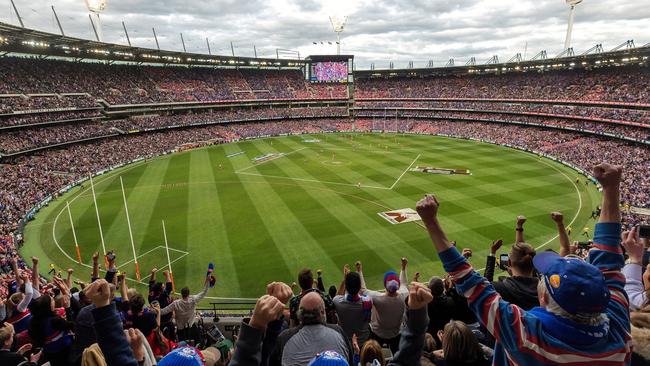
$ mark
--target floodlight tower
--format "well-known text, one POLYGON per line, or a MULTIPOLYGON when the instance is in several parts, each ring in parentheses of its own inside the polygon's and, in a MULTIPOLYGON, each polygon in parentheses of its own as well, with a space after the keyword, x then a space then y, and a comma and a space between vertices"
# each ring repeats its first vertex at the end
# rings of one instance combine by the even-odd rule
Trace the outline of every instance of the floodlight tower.
POLYGON ((330 20, 333 30, 336 34, 337 38, 337 55, 340 55, 340 36, 341 34, 344 30, 346 24, 347 18, 347 16, 330 16, 330 20))
POLYGON ((565 41, 564 50, 565 52, 571 45, 571 39, 572 31, 574 20, 576 6, 584 0, 565 0, 570 9, 568 27, 565 41))
POLYGON ((103 41, 102 27, 100 17, 100 13, 104 11, 107 5, 108 0, 84 0, 89 12, 90 18, 98 40, 103 41))

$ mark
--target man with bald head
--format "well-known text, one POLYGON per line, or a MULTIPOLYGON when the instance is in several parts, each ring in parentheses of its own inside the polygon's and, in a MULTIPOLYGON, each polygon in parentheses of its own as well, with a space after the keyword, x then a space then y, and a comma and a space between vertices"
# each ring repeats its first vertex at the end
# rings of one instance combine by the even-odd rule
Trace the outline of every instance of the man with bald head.
POLYGON ((297 314, 300 323, 298 327, 287 329, 279 335, 276 346, 270 357, 269 365, 296 366, 305 366, 317 354, 324 351, 335 351, 349 360, 351 365, 353 354, 352 347, 343 330, 337 325, 326 324, 326 316, 325 305, 321 296, 316 292, 309 292, 302 297, 297 314))

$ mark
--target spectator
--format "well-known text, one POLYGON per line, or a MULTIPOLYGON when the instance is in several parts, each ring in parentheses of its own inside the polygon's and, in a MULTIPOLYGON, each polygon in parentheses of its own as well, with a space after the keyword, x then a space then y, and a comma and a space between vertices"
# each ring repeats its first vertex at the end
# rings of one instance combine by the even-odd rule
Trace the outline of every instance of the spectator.
POLYGON ((51 366, 63 365, 67 365, 69 360, 71 347, 74 339, 72 331, 74 327, 73 318, 70 306, 70 293, 64 281, 54 276, 54 282, 61 292, 61 298, 66 317, 64 318, 57 313, 55 306, 55 301, 53 297, 46 295, 41 296, 33 301, 30 305, 32 316, 29 327, 28 333, 35 347, 42 348, 45 360, 50 362, 51 366))
MULTIPOLYGON (((454 314, 456 308, 453 299, 446 294, 444 284, 442 279, 434 276, 428 283, 428 287, 432 294, 433 299, 428 305, 429 324, 426 332, 432 335, 437 335, 439 331, 443 330, 445 325, 456 316, 454 314)), ((442 346, 441 341, 434 338, 438 348, 442 346)))
MULTIPOLYGON (((516 235, 517 242, 512 246, 508 258, 507 268, 511 276, 503 278, 493 283, 494 288, 501 296, 504 300, 525 310, 529 310, 540 305, 537 292, 538 279, 534 275, 533 259, 535 255, 535 249, 530 245, 523 241, 523 225, 527 219, 523 216, 519 216, 517 220, 516 235)), ((492 243, 491 248, 491 252, 487 259, 485 274, 486 279, 492 282, 494 273, 496 253, 504 241, 498 240, 492 243)))
POLYGON ((190 296, 190 291, 188 287, 181 288, 181 299, 176 300, 164 308, 162 308, 160 313, 161 317, 165 315, 173 312, 178 332, 178 340, 185 340, 196 339, 196 330, 194 327, 196 315, 196 306, 206 295, 208 290, 210 278, 206 275, 202 291, 195 295, 190 296))
MULTIPOLYGON (((311 270, 305 268, 299 272, 298 279, 298 283, 301 289, 300 294, 292 297, 289 304, 291 326, 297 326, 299 323, 297 314, 300 302, 303 296, 312 292, 317 292, 322 298, 325 305, 327 321, 330 324, 337 324, 336 310, 330 296, 324 293, 322 289, 314 288, 314 278, 311 270)), ((319 283, 322 284, 322 279, 319 272, 319 283)))
POLYGON ((340 286, 336 296, 333 300, 339 321, 339 324, 347 336, 348 340, 351 340, 353 335, 356 334, 361 347, 369 338, 370 334, 369 323, 371 319, 372 303, 371 299, 365 296, 360 295, 362 283, 360 274, 356 272, 350 272, 348 264, 344 268, 344 278, 340 286))
POLYGON ((286 330, 279 335, 277 346, 271 355, 270 365, 296 366, 307 364, 317 354, 329 350, 335 351, 352 363, 353 357, 352 347, 344 332, 339 326, 326 324, 326 316, 325 305, 321 296, 315 292, 310 292, 302 297, 298 311, 298 319, 301 326, 286 330))
POLYGON ((24 355, 32 350, 32 345, 30 344, 25 345, 15 352, 11 351, 14 340, 15 333, 13 327, 10 323, 5 323, 0 330, 0 364, 4 366, 36 366, 41 357, 42 351, 29 355, 29 361, 24 355))
POLYGON ((595 242, 596 248, 590 251, 588 263, 578 259, 565 259, 552 252, 546 252, 535 257, 534 263, 543 278, 538 287, 542 307, 526 311, 503 300, 488 281, 477 273, 449 242, 437 219, 439 204, 435 197, 429 195, 417 203, 417 210, 424 223, 445 268, 452 276, 457 287, 469 296, 470 306, 482 323, 497 341, 494 356, 494 364, 503 365, 514 363, 533 365, 574 363, 576 359, 598 363, 604 361, 621 364, 630 360, 631 350, 628 344, 630 327, 629 305, 623 289, 624 284, 620 271, 623 266, 623 257, 620 252, 620 187, 622 168, 602 163, 595 168, 594 175, 603 187, 602 215, 596 227, 595 242))
POLYGON ((394 272, 390 271, 385 273, 384 278, 384 284, 385 292, 372 291, 366 290, 365 281, 363 278, 361 263, 357 261, 357 270, 362 280, 362 293, 368 297, 372 303, 372 309, 370 327, 370 339, 376 340, 381 345, 387 345, 394 354, 399 348, 400 333, 406 311, 405 301, 408 295, 406 268, 408 261, 404 256, 401 260, 401 270, 399 276, 394 272))
POLYGON ((451 321, 445 326, 443 331, 439 331, 438 336, 441 340, 442 346, 441 350, 434 352, 434 358, 433 363, 438 366, 459 366, 463 365, 470 366, 486 366, 490 365, 489 358, 485 356, 481 346, 472 331, 463 323, 459 321, 451 321))
MULTIPOLYGON (((241 331, 230 366, 256 366, 262 362, 262 339, 267 331, 267 337, 264 341, 268 341, 268 327, 273 321, 277 321, 282 316, 283 308, 283 302, 278 297, 267 294, 258 299, 249 324, 243 322, 241 331)), ((424 343, 426 326, 428 322, 425 306, 431 301, 431 295, 429 291, 424 285, 413 282, 409 290, 407 324, 402 333, 399 351, 388 364, 388 366, 409 366, 417 364, 421 356, 424 343)), ((320 300, 316 294, 307 294, 316 301, 320 300)), ((290 288, 287 287, 286 293, 290 295, 290 288)), ((342 363, 335 363, 336 366, 342 363)), ((288 295, 285 300, 289 299, 288 295)))

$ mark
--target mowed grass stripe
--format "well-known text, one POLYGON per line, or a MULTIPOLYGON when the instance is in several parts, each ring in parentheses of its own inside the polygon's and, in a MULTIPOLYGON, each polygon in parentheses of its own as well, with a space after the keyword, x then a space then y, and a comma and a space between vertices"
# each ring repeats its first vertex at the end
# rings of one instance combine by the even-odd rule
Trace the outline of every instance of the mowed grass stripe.
MULTIPOLYGON (((279 280, 290 281, 295 277, 288 264, 284 254, 270 233, 278 229, 274 227, 268 227, 262 217, 261 211, 258 207, 265 198, 258 199, 250 195, 250 191, 258 190, 266 184, 256 177, 233 175, 233 184, 220 184, 215 182, 219 193, 218 197, 223 216, 223 223, 229 237, 234 265, 238 272, 245 275, 238 276, 239 286, 243 297, 257 297, 264 291, 260 283, 271 277, 279 280)), ((250 165, 250 160, 237 158, 225 159, 224 166, 227 170, 234 171, 250 165)), ((215 161, 222 154, 211 150, 211 161, 215 161)), ((241 149, 250 153, 250 144, 242 144, 241 149)), ((225 294, 233 293, 226 289, 225 294)))
MULTIPOLYGON (((300 222, 300 218, 273 189, 270 182, 257 184, 257 188, 249 193, 254 200, 262 203, 256 207, 263 220, 267 226, 279 229, 275 234, 271 232, 271 236, 278 247, 285 256, 290 267, 296 273, 302 262, 313 263, 321 262, 323 267, 336 267, 325 250, 320 246, 318 242, 300 222)), ((264 140, 256 140, 253 148, 260 153, 277 150, 264 140)), ((274 160, 265 164, 275 164, 274 160)), ((257 171, 256 167, 250 170, 257 171)))
MULTIPOLYGON (((301 212, 303 206, 310 207, 310 211, 303 212, 299 216, 305 227, 313 231, 324 244, 330 257, 338 263, 335 270, 339 271, 342 264, 354 262, 362 252, 364 261, 373 263, 378 268, 391 268, 385 253, 375 238, 360 237, 356 232, 371 227, 377 231, 377 236, 384 237, 383 228, 377 224, 373 213, 383 209, 381 205, 359 199, 353 204, 341 198, 342 193, 325 184, 296 182, 294 186, 275 183, 271 186, 283 197, 290 197, 287 193, 292 190, 297 190, 303 194, 294 196, 288 204, 294 210, 301 212), (368 220, 368 214, 372 218, 368 220)), ((278 168, 286 174, 297 173, 302 176, 308 174, 301 167, 290 161, 278 163, 278 168)), ((286 147, 290 143, 285 139, 286 147)), ((292 145, 294 149, 300 145, 292 145)), ((315 181, 317 177, 312 177, 315 181)))
MULTIPOLYGON (((221 205, 219 195, 222 186, 218 186, 213 183, 216 179, 215 175, 224 175, 224 169, 215 170, 219 163, 211 158, 221 153, 223 149, 214 149, 214 155, 206 149, 200 149, 192 152, 190 161, 189 192, 189 204, 190 212, 187 217, 187 242, 191 244, 190 253, 192 257, 202 258, 206 262, 211 261, 215 263, 215 274, 219 279, 218 291, 216 295, 221 297, 228 296, 232 297, 240 295, 239 272, 234 263, 229 234, 224 221, 224 215, 221 205), (201 245, 192 245, 199 242, 201 245)), ((198 277, 193 272, 192 277, 198 277)), ((190 256, 187 261, 192 261, 190 256)))
MULTIPOLYGON (((429 254, 401 245, 403 239, 393 233, 394 227, 376 214, 391 208, 376 201, 375 197, 361 198, 358 193, 362 190, 353 188, 352 193, 347 194, 324 184, 305 184, 298 184, 303 187, 305 192, 315 197, 320 197, 326 203, 324 207, 360 239, 359 243, 352 243, 357 249, 351 248, 349 253, 343 252, 343 257, 349 264, 357 259, 361 259, 370 264, 368 273, 378 274, 374 279, 378 279, 383 272, 389 269, 395 269, 400 257, 405 255, 410 257, 416 261, 421 257, 429 254), (362 244, 367 249, 361 250, 358 244, 362 244), (370 204, 366 202, 377 202, 377 204, 370 204), (380 261, 374 258, 380 256, 380 261)), ((385 191, 373 190, 368 190, 380 194, 385 191)), ((295 169, 301 169, 297 165, 295 169)), ((405 224, 410 226, 416 224, 405 224)), ((284 141, 289 144, 288 140, 284 141)))

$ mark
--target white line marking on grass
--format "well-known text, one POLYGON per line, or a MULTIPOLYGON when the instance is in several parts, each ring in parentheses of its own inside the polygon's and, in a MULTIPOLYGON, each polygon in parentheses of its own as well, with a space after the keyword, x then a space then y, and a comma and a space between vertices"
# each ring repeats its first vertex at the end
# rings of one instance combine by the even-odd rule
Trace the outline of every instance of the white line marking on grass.
POLYGON ((377 186, 365 185, 362 184, 360 185, 345 183, 323 181, 312 179, 295 178, 291 177, 279 176, 254 173, 239 172, 238 174, 245 175, 264 177, 284 179, 306 182, 310 182, 326 184, 345 186, 353 187, 366 188, 378 189, 385 190, 390 190, 390 188, 377 186))
MULTIPOLYGON (((581 194, 578 187, 574 181, 565 173, 556 167, 549 163, 543 160, 539 160, 531 156, 530 158, 540 162, 552 168, 560 173, 570 181, 578 194, 578 200, 579 206, 576 213, 573 218, 567 226, 571 226, 577 219, 579 215, 583 205, 581 194)), ((559 233, 553 237, 535 248, 536 251, 546 246, 559 237, 559 233)), ((484 271, 486 268, 477 269, 478 272, 484 271)))
MULTIPOLYGON (((567 226, 572 226, 577 219, 583 206, 582 197, 579 189, 575 182, 565 173, 549 163, 543 160, 539 160, 541 162, 557 171, 567 178, 571 182, 575 189, 578 194, 579 206, 575 215, 571 221, 567 226)), ((537 250, 547 245, 554 240, 560 236, 558 234, 546 242, 535 248, 537 250)))
POLYGON ((276 160, 280 158, 285 157, 296 152, 301 151, 305 149, 307 149, 307 147, 303 147, 296 150, 292 151, 288 153, 280 153, 279 155, 269 159, 263 161, 258 164, 254 164, 244 168, 235 171, 236 175, 244 171, 254 167, 259 166, 268 162, 276 160))
MULTIPOLYGON (((61 247, 58 242, 56 238, 55 231, 58 220, 60 216, 63 212, 65 208, 62 208, 57 215, 54 220, 52 227, 52 234, 53 240, 58 249, 69 259, 73 262, 80 264, 88 268, 92 268, 93 267, 84 263, 80 263, 76 260, 69 256, 61 247)), ((121 171, 121 173, 131 170, 143 164, 147 160, 145 160, 135 163, 131 166, 121 171)), ((68 202, 72 203, 81 196, 84 191, 88 191, 89 188, 82 188, 77 192, 77 195, 68 202)), ((104 177, 104 179, 97 180, 96 184, 102 183, 110 178, 114 177, 114 173, 104 177)))
POLYGON ((414 163, 420 158, 421 154, 418 154, 418 155, 407 168, 406 168, 389 189, 392 190, 406 173, 407 173, 414 163))

